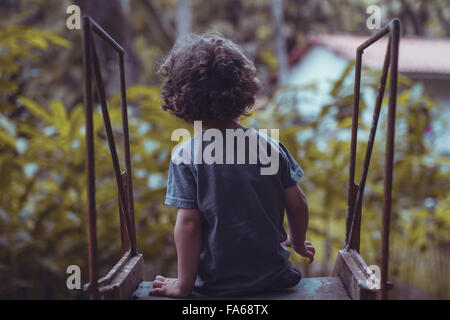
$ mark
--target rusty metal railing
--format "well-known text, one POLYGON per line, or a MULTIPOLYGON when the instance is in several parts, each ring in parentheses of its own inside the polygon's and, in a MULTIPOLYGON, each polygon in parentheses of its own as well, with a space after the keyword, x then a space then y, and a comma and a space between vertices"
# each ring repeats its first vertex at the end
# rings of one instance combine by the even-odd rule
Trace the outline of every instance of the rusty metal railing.
POLYGON ((124 62, 124 49, 90 17, 83 17, 83 55, 84 77, 84 94, 86 137, 87 196, 88 202, 89 244, 89 270, 90 280, 87 289, 91 298, 98 298, 101 293, 99 286, 107 283, 127 260, 137 255, 136 238, 134 219, 132 176, 128 123, 124 62), (101 108, 116 180, 118 192, 120 211, 121 235, 123 256, 107 276, 99 280, 96 214, 95 185, 94 143, 93 120, 92 72, 94 76, 101 108), (95 34, 110 45, 118 54, 122 119, 123 139, 125 154, 125 161, 126 171, 121 174, 120 167, 110 120, 99 60, 96 50, 93 34, 95 34))
POLYGON ((400 23, 398 19, 394 19, 385 27, 373 35, 357 48, 356 56, 353 111, 351 145, 349 169, 348 196, 347 206, 346 229, 345 249, 353 249, 359 252, 360 246, 361 212, 363 195, 367 177, 380 111, 384 95, 387 78, 389 73, 389 92, 387 124, 386 149, 384 176, 384 200, 382 224, 381 265, 381 297, 386 299, 386 294, 391 285, 388 281, 389 241, 389 232, 391 212, 394 147, 398 67, 398 56, 400 33, 400 23), (362 172, 359 185, 355 185, 355 173, 357 138, 359 110, 362 57, 364 50, 389 33, 389 39, 381 75, 373 116, 362 172))

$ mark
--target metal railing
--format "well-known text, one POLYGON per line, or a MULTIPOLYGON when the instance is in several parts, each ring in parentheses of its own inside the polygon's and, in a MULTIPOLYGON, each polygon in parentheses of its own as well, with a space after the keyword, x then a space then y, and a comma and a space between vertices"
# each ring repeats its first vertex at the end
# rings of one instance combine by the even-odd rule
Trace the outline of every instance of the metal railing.
POLYGON ((83 17, 83 58, 84 80, 84 95, 86 134, 86 157, 87 179, 88 216, 89 230, 89 272, 90 280, 87 289, 91 298, 98 298, 102 290, 101 286, 106 284, 130 258, 137 255, 136 236, 134 218, 132 175, 128 123, 124 62, 124 49, 90 17, 83 17), (105 277, 99 280, 97 234, 95 186, 95 178, 93 116, 92 77, 93 73, 94 76, 106 132, 116 180, 118 192, 120 210, 121 235, 123 256, 105 277), (120 74, 120 87, 123 135, 126 171, 121 174, 108 108, 101 72, 100 64, 96 50, 93 34, 105 41, 118 53, 118 58, 120 74))
POLYGON ((348 190, 346 225, 345 249, 353 249, 359 252, 360 246, 361 214, 362 202, 375 136, 387 79, 389 71, 389 91, 386 145, 384 176, 384 199, 382 223, 381 264, 381 297, 386 299, 386 294, 391 285, 388 281, 389 243, 389 232, 391 213, 393 169, 396 107, 398 68, 398 59, 400 32, 400 23, 398 19, 394 19, 390 23, 359 46, 356 51, 356 56, 353 111, 348 190), (363 51, 388 33, 389 37, 374 110, 372 123, 359 185, 355 185, 355 174, 357 139, 362 61, 363 51))

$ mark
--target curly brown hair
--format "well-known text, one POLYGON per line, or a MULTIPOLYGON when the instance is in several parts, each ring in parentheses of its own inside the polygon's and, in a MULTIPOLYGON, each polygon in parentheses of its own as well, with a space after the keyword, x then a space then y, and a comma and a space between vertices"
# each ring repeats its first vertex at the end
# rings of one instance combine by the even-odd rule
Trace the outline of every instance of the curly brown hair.
POLYGON ((255 101, 255 96, 259 89, 259 82, 255 66, 251 60, 247 58, 239 47, 231 41, 216 33, 207 33, 199 35, 193 34, 181 41, 177 42, 157 72, 165 79, 162 86, 163 109, 184 120, 191 123, 196 120, 206 121, 210 120, 237 119, 241 116, 246 116, 255 101))

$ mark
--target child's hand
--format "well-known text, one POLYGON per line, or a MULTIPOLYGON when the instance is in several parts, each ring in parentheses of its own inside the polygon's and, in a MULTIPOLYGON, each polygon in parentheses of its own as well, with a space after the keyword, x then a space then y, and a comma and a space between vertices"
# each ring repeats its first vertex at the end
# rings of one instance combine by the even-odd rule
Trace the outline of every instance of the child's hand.
POLYGON ((313 245, 312 245, 310 241, 304 241, 304 244, 300 246, 294 246, 291 238, 289 234, 288 239, 282 244, 294 249, 298 254, 309 259, 309 264, 313 263, 315 253, 315 249, 313 245))
POLYGON ((189 295, 192 289, 193 288, 187 288, 181 284, 180 280, 176 278, 166 278, 158 275, 153 282, 153 289, 149 290, 149 295, 161 295, 171 297, 179 298, 183 298, 189 295))

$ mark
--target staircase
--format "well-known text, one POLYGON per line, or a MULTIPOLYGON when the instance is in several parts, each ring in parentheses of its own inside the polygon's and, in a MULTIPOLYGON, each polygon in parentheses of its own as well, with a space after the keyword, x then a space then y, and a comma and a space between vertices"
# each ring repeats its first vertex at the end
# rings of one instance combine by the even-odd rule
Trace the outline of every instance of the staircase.
MULTIPOLYGON (((386 293, 393 286, 387 281, 389 249, 389 233, 393 168, 396 98, 397 82, 399 33, 400 25, 398 20, 394 19, 357 48, 356 53, 356 62, 351 147, 350 155, 345 244, 343 250, 339 251, 331 277, 303 278, 298 285, 292 288, 248 296, 230 298, 259 300, 276 299, 291 300, 314 299, 330 299, 337 300, 386 298, 386 293), (359 253, 362 200, 384 92, 388 71, 390 72, 388 116, 386 148, 383 218, 382 223, 381 270, 380 287, 372 287, 373 277, 359 253), (363 51, 372 44, 388 33, 389 39, 373 116, 373 120, 366 152, 362 174, 359 185, 354 184, 357 137, 362 57, 363 51)), ((84 96, 86 123, 86 163, 88 187, 89 255, 90 281, 85 287, 91 299, 126 299, 149 300, 168 300, 168 297, 149 296, 148 292, 152 287, 152 282, 143 280, 144 261, 142 255, 137 252, 133 200, 132 175, 128 126, 126 92, 124 69, 124 50, 114 39, 89 17, 84 17, 83 27, 84 96), (119 196, 121 237, 122 241, 122 257, 104 278, 99 279, 97 261, 97 233, 96 226, 93 123, 92 79, 94 75, 97 88, 114 169, 119 196), (103 84, 94 39, 94 34, 109 44, 118 54, 121 88, 122 114, 126 170, 121 173, 113 136, 103 84)), ((188 299, 218 299, 193 293, 188 299)))

